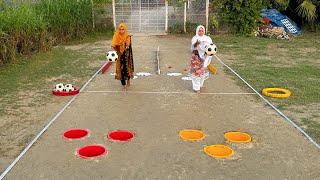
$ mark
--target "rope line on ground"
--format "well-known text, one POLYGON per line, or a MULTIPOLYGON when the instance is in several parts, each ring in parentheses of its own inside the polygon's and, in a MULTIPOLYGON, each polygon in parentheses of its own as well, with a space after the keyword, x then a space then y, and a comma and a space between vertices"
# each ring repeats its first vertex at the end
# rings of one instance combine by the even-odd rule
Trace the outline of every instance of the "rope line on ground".
MULTIPOLYGON (((197 95, 196 93, 192 92, 187 92, 171 91, 125 91, 127 92, 121 91, 115 91, 109 90, 111 91, 85 91, 82 93, 120 93, 137 94, 184 94, 197 95)), ((252 95, 256 93, 246 93, 228 92, 211 92, 206 93, 202 93, 199 95, 252 95)))

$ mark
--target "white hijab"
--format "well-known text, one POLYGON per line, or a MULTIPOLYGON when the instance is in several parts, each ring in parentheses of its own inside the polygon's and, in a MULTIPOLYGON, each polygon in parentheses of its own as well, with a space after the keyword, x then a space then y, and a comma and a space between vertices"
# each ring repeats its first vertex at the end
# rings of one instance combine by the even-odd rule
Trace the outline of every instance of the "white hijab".
MULTIPOLYGON (((208 36, 205 35, 205 27, 201 25, 199 25, 196 29, 196 35, 192 38, 191 43, 191 50, 192 50, 196 49, 194 48, 194 44, 198 41, 200 42, 199 48, 197 49, 201 58, 206 59, 207 62, 209 60, 206 56, 205 58, 205 47, 208 43, 209 44, 213 43, 212 39, 208 36), (200 29, 201 27, 204 31, 204 35, 200 36, 198 33, 200 29)), ((211 57, 210 59, 211 62, 211 57)), ((207 64, 206 62, 205 64, 207 64)), ((205 66, 206 68, 206 65, 205 66)))

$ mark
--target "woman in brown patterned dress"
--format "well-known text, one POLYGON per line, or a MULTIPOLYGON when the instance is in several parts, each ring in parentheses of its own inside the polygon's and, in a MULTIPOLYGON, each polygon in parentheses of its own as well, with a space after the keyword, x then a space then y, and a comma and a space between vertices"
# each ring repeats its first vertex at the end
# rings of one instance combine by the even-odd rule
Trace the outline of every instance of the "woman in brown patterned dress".
POLYGON ((119 58, 116 63, 116 70, 115 79, 120 80, 123 87, 123 89, 125 92, 130 85, 130 79, 133 78, 134 74, 134 67, 133 60, 132 45, 131 36, 128 34, 127 27, 124 23, 120 23, 114 35, 112 41, 112 45, 111 45, 113 50, 117 51, 118 56, 119 58))

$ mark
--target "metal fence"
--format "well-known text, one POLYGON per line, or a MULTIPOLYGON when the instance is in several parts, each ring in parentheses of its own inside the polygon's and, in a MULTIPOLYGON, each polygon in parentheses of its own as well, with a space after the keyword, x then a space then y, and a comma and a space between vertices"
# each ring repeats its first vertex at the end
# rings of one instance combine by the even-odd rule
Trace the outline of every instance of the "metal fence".
POLYGON ((206 25, 206 0, 191 0, 187 2, 187 11, 186 16, 187 14, 186 21, 188 22, 201 24, 206 25))
POLYGON ((130 32, 165 32, 165 5, 164 1, 154 0, 119 0, 114 3, 114 8, 115 12, 114 13, 114 20, 116 25, 121 22, 125 22, 128 26, 130 32))
POLYGON ((181 28, 181 31, 187 32, 188 28, 193 29, 195 25, 202 24, 208 27, 208 20, 209 0, 191 0, 185 1, 173 0, 169 1, 163 0, 113 0, 113 14, 114 24, 115 28, 120 22, 124 22, 128 25, 130 32, 157 32, 162 33, 166 32, 171 28, 181 28))

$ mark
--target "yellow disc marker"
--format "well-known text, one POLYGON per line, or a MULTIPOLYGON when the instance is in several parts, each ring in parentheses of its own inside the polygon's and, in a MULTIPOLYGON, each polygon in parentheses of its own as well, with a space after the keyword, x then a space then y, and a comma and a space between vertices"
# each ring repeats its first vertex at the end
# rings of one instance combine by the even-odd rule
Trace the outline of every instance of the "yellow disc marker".
POLYGON ((210 73, 215 74, 217 73, 217 71, 216 67, 211 64, 210 63, 207 67, 210 73))
POLYGON ((291 92, 289 90, 280 88, 266 88, 262 90, 262 94, 269 97, 278 98, 288 98, 291 94, 291 92))
POLYGON ((193 141, 202 140, 205 136, 205 135, 202 131, 198 130, 195 130, 187 129, 185 130, 181 130, 179 133, 179 135, 182 139, 187 140, 193 141))
POLYGON ((208 146, 205 146, 204 148, 204 152, 208 155, 215 158, 224 158, 231 157, 234 153, 234 152, 230 147, 223 145, 212 145, 208 146))
POLYGON ((226 139, 231 142, 245 143, 250 142, 251 142, 252 139, 250 135, 246 133, 240 132, 228 132, 224 134, 225 139, 226 139))

